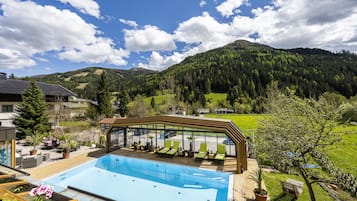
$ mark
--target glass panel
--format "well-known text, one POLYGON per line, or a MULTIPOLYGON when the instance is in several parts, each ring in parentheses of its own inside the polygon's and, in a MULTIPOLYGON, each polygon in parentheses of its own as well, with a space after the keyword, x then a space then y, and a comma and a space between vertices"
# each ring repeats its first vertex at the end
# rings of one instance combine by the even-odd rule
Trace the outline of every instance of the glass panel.
POLYGON ((0 163, 8 166, 11 166, 12 160, 12 155, 11 142, 7 141, 5 142, 0 142, 0 163))

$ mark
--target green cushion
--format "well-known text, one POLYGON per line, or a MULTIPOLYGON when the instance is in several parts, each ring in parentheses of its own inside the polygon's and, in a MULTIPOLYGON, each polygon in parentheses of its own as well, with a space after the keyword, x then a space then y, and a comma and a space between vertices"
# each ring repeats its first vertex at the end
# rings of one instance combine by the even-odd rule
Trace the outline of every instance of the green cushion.
POLYGON ((171 148, 164 148, 160 150, 157 152, 161 154, 167 153, 170 149, 171 148))
POLYGON ((226 145, 224 144, 218 144, 217 149, 217 154, 216 152, 215 160, 224 160, 225 158, 226 149, 226 145))
POLYGON ((200 148, 199 152, 207 152, 208 151, 207 147, 207 143, 201 143, 200 146, 200 148))
POLYGON ((218 144, 217 151, 218 154, 225 154, 226 152, 226 145, 224 144, 218 144))
POLYGON ((165 153, 168 155, 175 155, 177 151, 177 149, 172 149, 169 151, 165 153))
POLYGON ((204 159, 206 157, 207 153, 208 152, 199 152, 196 156, 196 158, 200 159, 204 159))
POLYGON ((166 140, 164 148, 169 148, 170 150, 171 146, 171 140, 166 140))
POLYGON ((174 141, 173 143, 173 147, 170 151, 166 152, 166 154, 171 155, 175 155, 179 148, 180 144, 180 142, 178 141, 174 141))
POLYGON ((225 158, 225 154, 216 154, 215 159, 216 160, 224 160, 225 158))

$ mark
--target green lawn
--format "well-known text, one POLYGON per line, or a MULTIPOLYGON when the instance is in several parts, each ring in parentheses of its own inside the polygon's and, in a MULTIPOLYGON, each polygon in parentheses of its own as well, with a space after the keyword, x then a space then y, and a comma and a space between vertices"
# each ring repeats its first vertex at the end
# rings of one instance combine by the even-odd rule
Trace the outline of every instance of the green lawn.
POLYGON ((225 93, 208 93, 210 94, 205 94, 206 101, 207 107, 211 108, 216 107, 217 107, 219 102, 221 101, 225 101, 227 98, 227 94, 225 93))
MULTIPOLYGON (((264 181, 267 187, 268 193, 269 191, 270 200, 275 201, 292 200, 287 198, 286 196, 281 196, 283 191, 282 190, 281 186, 280 181, 286 181, 288 178, 296 180, 302 181, 301 177, 294 175, 290 175, 278 173, 264 173, 264 181)), ((317 185, 319 184, 313 184, 313 189, 315 194, 316 200, 327 201, 333 201, 333 200, 322 188, 317 185)), ((305 184, 304 184, 303 188, 303 192, 298 199, 299 200, 303 201, 308 200, 310 200, 308 190, 305 184)))
MULTIPOLYGON (((356 158, 357 152, 357 126, 341 126, 336 127, 336 132, 347 133, 342 135, 342 140, 334 145, 328 149, 327 153, 332 161, 333 161, 335 166, 352 174, 357 176, 357 162, 356 158)), ((232 120, 243 132, 247 136, 251 136, 252 132, 256 130, 258 126, 260 120, 264 118, 264 115, 252 114, 247 115, 233 114, 226 114, 220 115, 214 114, 210 114, 205 117, 228 119, 232 120)), ((302 180, 301 177, 292 175, 280 174, 266 173, 267 186, 272 198, 277 197, 281 193, 281 189, 279 181, 283 181, 287 179, 287 177, 298 180, 302 180)), ((332 200, 324 193, 322 189, 315 185, 315 193, 318 200, 332 200)), ((305 186, 304 192, 305 191, 299 200, 309 200, 309 195, 305 186)), ((277 200, 285 200, 283 198, 277 200)))
POLYGON ((350 126, 344 127, 340 126, 336 130, 341 132, 345 132, 349 133, 342 136, 342 140, 334 145, 330 148, 329 148, 327 152, 329 157, 334 163, 335 166, 347 171, 348 172, 356 176, 357 176, 357 162, 356 158, 357 152, 357 126, 350 126))
POLYGON ((160 95, 156 96, 146 97, 144 99, 144 103, 148 106, 150 106, 152 97, 154 97, 155 101, 156 106, 157 105, 159 105, 163 104, 168 103, 168 100, 173 99, 174 99, 175 95, 176 94, 166 94, 164 95, 160 95))
POLYGON ((233 121, 243 132, 245 136, 251 136, 253 132, 257 129, 259 121, 260 119, 261 121, 264 117, 263 115, 259 114, 208 114, 204 116, 206 117, 215 118, 229 119, 233 121))

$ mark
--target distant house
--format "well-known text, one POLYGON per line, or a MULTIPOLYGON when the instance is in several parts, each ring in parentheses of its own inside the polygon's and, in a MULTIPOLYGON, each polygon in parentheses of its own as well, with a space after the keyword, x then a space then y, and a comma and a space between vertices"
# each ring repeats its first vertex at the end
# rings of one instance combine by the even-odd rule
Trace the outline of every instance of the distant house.
POLYGON ((223 108, 216 108, 215 111, 215 113, 220 114, 234 113, 234 110, 233 109, 223 108))
MULTIPOLYGON (((13 127, 12 121, 15 115, 15 110, 16 106, 22 102, 22 94, 30 85, 29 81, 7 79, 6 74, 4 73, 0 73, 0 126, 13 127)), ((76 96, 73 92, 65 88, 60 85, 49 84, 38 82, 38 85, 42 90, 45 96, 46 103, 48 104, 47 110, 51 123, 56 123, 60 115, 68 115, 68 111, 64 110, 64 107, 62 103, 68 102, 70 96, 76 96)))
POLYGON ((65 113, 69 115, 66 116, 66 118, 76 118, 85 117, 85 115, 89 106, 92 104, 93 104, 91 100, 78 98, 73 96, 69 98, 68 102, 64 102, 62 103, 64 111, 69 111, 65 113))
POLYGON ((208 108, 198 108, 197 111, 198 114, 206 114, 210 113, 210 109, 208 108))

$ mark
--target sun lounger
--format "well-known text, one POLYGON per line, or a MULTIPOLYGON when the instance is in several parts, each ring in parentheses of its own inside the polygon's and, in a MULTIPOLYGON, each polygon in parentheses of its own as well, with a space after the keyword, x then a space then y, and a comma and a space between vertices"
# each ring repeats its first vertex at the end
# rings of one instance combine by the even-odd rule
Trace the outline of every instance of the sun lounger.
POLYGON ((218 144, 217 148, 217 152, 215 158, 215 160, 221 161, 225 160, 226 149, 226 145, 224 144, 218 144))
POLYGON ((158 151, 159 154, 164 154, 168 152, 170 150, 171 146, 171 140, 166 140, 164 148, 158 151))
POLYGON ((199 153, 194 157, 197 159, 203 159, 207 156, 208 152, 207 143, 201 143, 200 146, 199 153))
POLYGON ((174 141, 173 144, 173 148, 171 149, 167 152, 165 153, 170 156, 174 156, 177 152, 179 148, 180 144, 180 142, 178 141, 174 141))

